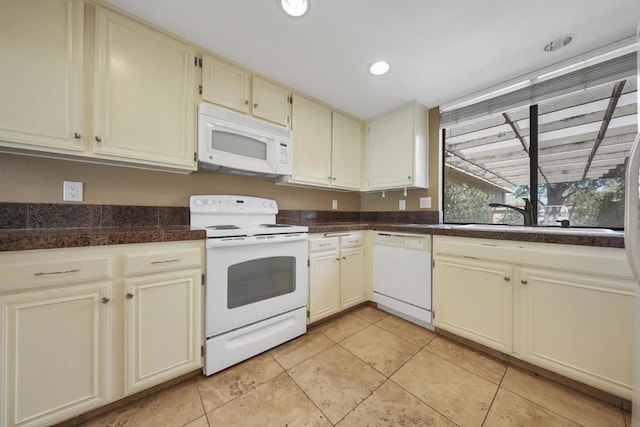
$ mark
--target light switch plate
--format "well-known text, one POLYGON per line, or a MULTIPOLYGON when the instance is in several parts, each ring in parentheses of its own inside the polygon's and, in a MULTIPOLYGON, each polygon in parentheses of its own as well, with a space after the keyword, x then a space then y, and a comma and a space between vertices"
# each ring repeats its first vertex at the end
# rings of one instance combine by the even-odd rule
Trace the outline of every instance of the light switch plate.
POLYGON ((419 201, 420 203, 420 208, 431 208, 431 197, 420 197, 419 201))
POLYGON ((83 182, 75 182, 63 181, 63 201, 70 201, 83 202, 83 182))
POLYGON ((399 200, 399 210, 404 211, 402 210, 406 210, 406 201, 404 200, 399 200))
POLYGON ((338 200, 332 200, 332 210, 337 210, 338 208, 338 200))

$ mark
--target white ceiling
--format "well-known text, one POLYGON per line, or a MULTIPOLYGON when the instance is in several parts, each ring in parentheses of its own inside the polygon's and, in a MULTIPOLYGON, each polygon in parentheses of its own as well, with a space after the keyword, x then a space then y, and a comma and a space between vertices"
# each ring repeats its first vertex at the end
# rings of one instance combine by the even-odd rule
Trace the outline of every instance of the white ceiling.
POLYGON ((640 16, 640 1, 636 0, 362 0, 311 0, 310 13, 296 20, 284 15, 273 0, 107 0, 113 4, 145 20, 168 30, 246 67, 362 119, 366 119, 414 99, 431 108, 635 35, 640 16), (550 40, 564 34, 574 35, 574 41, 564 49, 551 53, 543 52, 543 46, 550 40), (379 58, 391 62, 391 71, 385 76, 370 76, 367 71, 368 65, 379 58))

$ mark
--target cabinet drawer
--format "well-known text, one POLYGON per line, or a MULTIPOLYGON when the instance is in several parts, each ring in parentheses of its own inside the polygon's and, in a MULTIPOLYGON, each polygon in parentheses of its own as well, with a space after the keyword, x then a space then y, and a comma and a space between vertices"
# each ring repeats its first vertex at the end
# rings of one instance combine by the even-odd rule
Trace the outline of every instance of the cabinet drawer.
POLYGON ((107 257, 96 258, 61 260, 46 262, 16 263, 0 264, 0 292, 4 291, 19 290, 82 282, 105 279, 111 277, 111 258, 107 257))
POLYGON ((362 234, 358 233, 359 234, 348 235, 350 236, 344 236, 340 237, 340 244, 342 248, 356 247, 363 246, 364 243, 364 239, 362 234))
POLYGON ((309 252, 316 252, 330 250, 339 248, 339 237, 332 237, 331 238, 309 239, 309 252))
POLYGON ((201 268, 202 258, 200 249, 191 249, 187 250, 164 252, 152 252, 125 256, 125 275, 127 276, 152 273, 160 271, 174 270, 194 267, 201 268))

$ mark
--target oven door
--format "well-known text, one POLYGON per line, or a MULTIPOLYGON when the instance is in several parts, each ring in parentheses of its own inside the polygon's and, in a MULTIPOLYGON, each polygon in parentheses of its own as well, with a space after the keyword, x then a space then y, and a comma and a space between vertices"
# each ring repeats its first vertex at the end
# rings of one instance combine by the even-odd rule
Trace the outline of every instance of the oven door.
POLYGON ((206 333, 207 338, 244 326, 305 306, 308 298, 307 234, 290 237, 276 236, 260 240, 255 237, 246 237, 226 240, 226 242, 208 239, 206 257, 206 307, 205 311, 206 333))

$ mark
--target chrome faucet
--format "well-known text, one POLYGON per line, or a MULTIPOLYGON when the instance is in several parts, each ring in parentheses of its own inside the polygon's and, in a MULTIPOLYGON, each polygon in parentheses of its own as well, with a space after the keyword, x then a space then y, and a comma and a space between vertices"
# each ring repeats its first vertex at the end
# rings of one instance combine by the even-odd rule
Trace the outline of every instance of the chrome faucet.
POLYGON ((516 211, 523 215, 524 219, 524 226, 533 226, 533 208, 528 198, 522 198, 525 202, 524 208, 517 207, 515 206, 497 203, 490 203, 489 206, 492 207, 505 207, 516 211))

